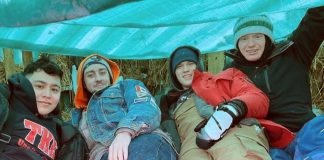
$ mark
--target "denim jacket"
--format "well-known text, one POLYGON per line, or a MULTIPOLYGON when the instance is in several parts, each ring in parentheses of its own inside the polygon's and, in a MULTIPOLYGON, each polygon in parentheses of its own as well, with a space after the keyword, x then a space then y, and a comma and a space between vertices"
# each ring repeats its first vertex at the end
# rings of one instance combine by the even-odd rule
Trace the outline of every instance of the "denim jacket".
MULTIPOLYGON (((151 132, 159 127, 161 119, 161 112, 155 101, 155 100, 143 83, 137 80, 129 79, 117 83, 93 94, 88 103, 87 114, 87 124, 90 130, 90 134, 94 140, 108 146, 111 144, 114 139, 116 131, 120 128, 127 128, 131 129, 135 132, 135 136, 145 133, 151 132)), ((72 113, 72 124, 78 128, 82 110, 75 109, 72 113)))

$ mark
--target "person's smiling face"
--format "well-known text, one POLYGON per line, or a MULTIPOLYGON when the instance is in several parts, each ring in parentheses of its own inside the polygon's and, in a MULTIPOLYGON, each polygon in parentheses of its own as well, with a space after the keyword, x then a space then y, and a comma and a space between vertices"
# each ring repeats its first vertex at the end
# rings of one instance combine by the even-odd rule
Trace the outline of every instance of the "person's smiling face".
POLYGON ((194 72, 193 72, 197 67, 196 63, 189 61, 184 61, 182 62, 176 66, 175 74, 180 84, 182 85, 183 89, 189 89, 191 87, 194 74, 194 72))
POLYGON ((60 77, 56 75, 52 75, 48 74, 43 70, 38 70, 31 74, 26 75, 26 77, 30 82, 32 85, 35 93, 38 112, 39 114, 44 116, 47 115, 53 111, 57 106, 60 100, 61 90, 61 86, 60 77))
POLYGON ((238 45, 238 47, 240 51, 247 61, 256 61, 260 59, 264 52, 266 39, 265 40, 265 35, 261 33, 251 33, 253 34, 248 34, 243 36, 239 38, 238 45))

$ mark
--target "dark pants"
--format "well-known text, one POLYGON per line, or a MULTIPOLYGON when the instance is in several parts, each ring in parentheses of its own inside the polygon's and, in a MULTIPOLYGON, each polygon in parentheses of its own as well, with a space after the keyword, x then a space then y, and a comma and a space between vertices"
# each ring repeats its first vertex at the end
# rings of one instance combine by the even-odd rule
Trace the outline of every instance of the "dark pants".
MULTIPOLYGON (((177 156, 176 152, 174 150, 169 143, 160 136, 161 135, 155 134, 144 134, 139 136, 132 140, 129 146, 129 151, 128 160, 176 160, 177 156)), ((108 153, 106 153, 102 156, 101 160, 108 160, 108 153)))

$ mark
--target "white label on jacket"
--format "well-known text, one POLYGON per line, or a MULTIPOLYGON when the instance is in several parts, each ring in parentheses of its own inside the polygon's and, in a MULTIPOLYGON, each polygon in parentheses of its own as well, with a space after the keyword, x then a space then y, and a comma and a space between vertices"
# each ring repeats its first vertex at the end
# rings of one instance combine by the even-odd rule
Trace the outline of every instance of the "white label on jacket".
POLYGON ((148 97, 143 97, 139 98, 135 98, 134 101, 135 105, 137 103, 147 102, 148 101, 148 97))

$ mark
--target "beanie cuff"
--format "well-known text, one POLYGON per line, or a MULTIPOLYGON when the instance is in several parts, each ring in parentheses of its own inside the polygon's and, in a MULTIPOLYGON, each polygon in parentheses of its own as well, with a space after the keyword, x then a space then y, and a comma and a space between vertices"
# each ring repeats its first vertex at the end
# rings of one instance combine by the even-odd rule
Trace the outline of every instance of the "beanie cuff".
POLYGON ((233 29, 234 35, 234 44, 236 47, 239 39, 239 38, 245 35, 255 33, 260 33, 265 35, 269 37, 269 38, 273 43, 273 35, 272 37, 273 31, 273 26, 271 20, 265 15, 256 15, 254 16, 243 17, 239 19, 238 19, 233 29))

